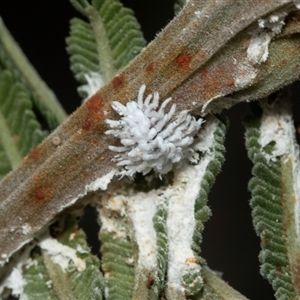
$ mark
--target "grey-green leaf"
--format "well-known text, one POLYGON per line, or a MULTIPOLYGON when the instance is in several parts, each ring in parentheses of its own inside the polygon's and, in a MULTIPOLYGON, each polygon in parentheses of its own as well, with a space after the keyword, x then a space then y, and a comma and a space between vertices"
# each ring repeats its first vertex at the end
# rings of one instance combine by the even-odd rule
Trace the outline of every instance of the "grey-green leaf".
POLYGON ((51 286, 51 280, 49 276, 41 254, 39 251, 34 250, 31 256, 32 262, 29 267, 25 267, 24 274, 23 272, 23 277, 26 283, 24 287, 24 291, 20 298, 21 300, 23 299, 38 300, 42 299, 47 300, 58 300, 51 286))
POLYGON ((56 98, 54 94, 40 77, 36 71, 29 62, 9 32, 0 18, 0 65, 5 69, 10 71, 17 82, 21 82, 30 94, 32 100, 42 115, 46 120, 51 129, 55 129, 59 124, 65 120, 67 116, 61 105, 56 98))
POLYGON ((47 132, 41 130, 40 125, 36 119, 32 107, 31 95, 23 84, 17 81, 11 72, 7 70, 0 69, 0 141, 0 178, 4 176, 8 171, 18 166, 24 156, 28 154, 31 150, 47 136, 47 132))
POLYGON ((56 242, 50 248, 45 246, 44 240, 39 244, 42 249, 42 253, 32 255, 33 262, 28 270, 24 272, 24 278, 27 283, 24 288, 24 292, 28 299, 58 299, 62 300, 69 299, 80 299, 103 300, 104 280, 100 270, 100 262, 97 257, 91 254, 91 251, 87 244, 84 232, 78 228, 76 220, 71 217, 67 217, 57 241, 50 236, 45 238, 56 242), (57 255, 60 255, 60 262, 64 261, 68 264, 67 268, 63 268, 55 259, 57 255), (61 252, 53 254, 53 247, 61 247, 61 252), (69 253, 76 253, 76 263, 72 258, 69 253))
POLYGON ((252 194, 251 204, 253 221, 256 232, 260 236, 262 250, 259 256, 261 263, 261 274, 268 279, 275 291, 276 299, 297 299, 299 295, 298 265, 299 249, 297 227, 299 226, 297 208, 298 197, 296 184, 298 175, 294 172, 299 166, 299 150, 295 140, 294 131, 288 100, 282 96, 272 107, 263 101, 264 112, 262 118, 251 117, 246 120, 246 144, 249 156, 254 164, 252 172, 254 176, 249 183, 249 188, 252 194))
MULTIPOLYGON (((100 80, 103 84, 114 76, 118 70, 125 66, 145 47, 146 43, 141 32, 140 27, 131 10, 123 7, 119 0, 110 0, 92 1, 92 5, 87 1, 71 0, 74 7, 88 18, 89 22, 84 21, 77 18, 71 19, 70 35, 67 39, 67 50, 70 55, 71 67, 76 79, 83 84, 89 84, 91 80, 95 81, 100 80), (93 78, 94 74, 99 74, 99 78, 93 78)), ((79 89, 79 93, 85 98, 89 93, 84 89, 79 89)))

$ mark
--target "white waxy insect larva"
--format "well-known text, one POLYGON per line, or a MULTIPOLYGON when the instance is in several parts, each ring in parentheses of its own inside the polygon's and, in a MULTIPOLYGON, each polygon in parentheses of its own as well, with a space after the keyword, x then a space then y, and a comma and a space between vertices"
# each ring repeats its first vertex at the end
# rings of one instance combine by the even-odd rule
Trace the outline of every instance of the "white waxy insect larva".
POLYGON ((147 86, 143 85, 139 89, 137 101, 129 101, 125 106, 114 100, 111 106, 121 117, 120 121, 110 120, 105 120, 110 128, 104 134, 112 135, 120 139, 121 147, 109 146, 110 150, 118 153, 113 159, 117 164, 117 166, 123 167, 122 175, 132 176, 137 172, 147 174, 152 170, 156 171, 159 175, 169 172, 172 168, 174 163, 177 163, 183 159, 187 159, 192 162, 196 162, 193 156, 195 152, 192 148, 194 137, 198 132, 203 122, 201 118, 197 120, 186 111, 182 111, 176 116, 174 115, 176 111, 176 104, 172 104, 170 109, 166 114, 165 109, 172 99, 168 98, 159 106, 159 93, 149 94, 144 100, 144 94, 147 86))

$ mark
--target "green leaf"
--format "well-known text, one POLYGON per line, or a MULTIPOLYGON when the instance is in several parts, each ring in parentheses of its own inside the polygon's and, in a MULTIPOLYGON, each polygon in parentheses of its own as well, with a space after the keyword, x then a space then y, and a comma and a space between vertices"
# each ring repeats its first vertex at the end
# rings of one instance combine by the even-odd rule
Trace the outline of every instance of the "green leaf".
POLYGON ((132 294, 134 283, 134 277, 133 258, 132 245, 130 242, 123 239, 119 237, 114 236, 110 233, 106 231, 102 231, 100 234, 100 239, 102 244, 101 248, 102 260, 102 267, 106 280, 105 299, 110 300, 118 299, 119 300, 127 300, 132 299, 132 294))
POLYGON ((124 212, 124 201, 114 194, 107 193, 100 199, 98 208, 99 216, 99 222, 101 225, 99 236, 101 243, 101 265, 106 282, 105 291, 105 299, 108 300, 116 300, 114 299, 127 300, 132 299, 134 284, 134 266, 133 245, 128 226, 128 219, 124 212))
POLYGON ((297 212, 299 200, 299 195, 297 183, 299 178, 296 170, 299 166, 299 148, 295 140, 293 122, 288 101, 285 96, 280 95, 276 102, 271 108, 266 101, 262 102, 264 112, 261 118, 253 117, 246 120, 246 144, 250 159, 254 162, 253 171, 254 176, 249 183, 249 188, 252 194, 251 204, 254 227, 261 240, 262 251, 259 256, 261 263, 261 274, 268 279, 275 291, 276 299, 297 299, 299 295, 298 257, 300 252, 299 239, 299 216, 297 212), (266 145, 274 145, 269 150, 266 145))
MULTIPOLYGON (((93 1, 91 6, 87 0, 72 0, 71 2, 75 8, 88 18, 88 23, 77 18, 71 20, 71 28, 70 35, 67 39, 67 50, 70 55, 71 67, 76 79, 81 83, 91 85, 91 81, 95 86, 93 93, 100 87, 99 81, 103 81, 102 85, 114 76, 118 70, 125 66, 142 50, 146 43, 143 37, 138 23, 133 14, 132 10, 126 8, 117 0, 113 0, 93 1)), ((79 91, 85 98, 89 93, 86 87, 81 87, 79 91)))
POLYGON ((32 109, 32 104, 31 97, 28 91, 22 83, 18 82, 11 72, 7 70, 0 69, 0 152, 0 177, 2 177, 11 169, 13 169, 18 166, 24 156, 28 154, 31 150, 47 136, 46 132, 41 130, 40 125, 36 119, 32 109))
MULTIPOLYGON (((205 260, 200 256, 201 250, 202 236, 202 232, 204 228, 204 223, 208 220, 211 215, 210 209, 207 205, 209 192, 214 184, 216 176, 220 171, 225 158, 224 157, 225 149, 224 144, 225 136, 227 128, 226 123, 222 120, 214 119, 208 119, 208 123, 212 129, 212 133, 214 142, 209 149, 202 153, 201 161, 209 159, 209 162, 206 167, 201 183, 198 197, 195 202, 195 228, 193 238, 192 250, 197 261, 203 265, 205 260)), ((194 294, 199 292, 199 284, 194 284, 197 280, 195 275, 184 277, 184 284, 188 294, 194 294)))
POLYGON ((30 94, 32 100, 48 123, 48 124, 51 129, 55 129, 59 124, 65 120, 67 116, 54 94, 41 79, 35 69, 31 65, 9 32, 0 18, 0 65, 5 69, 10 71, 17 82, 23 83, 30 94))
POLYGON ((97 257, 91 254, 91 251, 87 244, 85 235, 83 231, 77 227, 77 222, 71 217, 67 217, 65 221, 64 227, 62 228, 57 240, 50 237, 45 237, 39 244, 42 250, 42 254, 32 255, 33 262, 28 270, 24 274, 24 278, 27 283, 23 289, 29 300, 44 294, 50 299, 88 299, 101 300, 102 298, 104 283, 103 277, 100 271, 100 263, 97 257))
POLYGON ((26 283, 24 287, 24 292, 19 299, 41 300, 39 299, 50 300, 56 300, 58 299, 55 294, 51 287, 51 280, 49 276, 41 254, 39 250, 35 249, 31 256, 32 261, 28 268, 27 266, 23 273, 23 277, 26 283))
POLYGON ((153 225, 156 232, 157 238, 157 248, 158 246, 157 255, 157 265, 158 265, 156 277, 152 286, 151 283, 152 278, 148 278, 148 288, 151 289, 150 294, 150 299, 158 299, 159 295, 160 295, 164 288, 166 279, 165 276, 167 268, 168 260, 168 247, 167 226, 166 226, 168 211, 166 205, 160 205, 156 213, 153 218, 153 225))

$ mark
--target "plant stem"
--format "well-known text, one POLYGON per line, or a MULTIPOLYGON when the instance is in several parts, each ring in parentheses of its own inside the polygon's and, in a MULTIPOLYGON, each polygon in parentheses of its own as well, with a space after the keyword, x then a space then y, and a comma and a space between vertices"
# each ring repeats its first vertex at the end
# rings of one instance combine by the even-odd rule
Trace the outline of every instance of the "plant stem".
POLYGON ((99 13, 95 8, 90 5, 85 8, 87 18, 88 17, 93 30, 94 35, 97 47, 99 65, 101 74, 103 76, 104 82, 108 81, 114 76, 116 72, 116 68, 114 66, 114 60, 112 56, 112 52, 103 22, 99 13))
POLYGON ((28 86, 31 90, 37 97, 38 101, 45 107, 47 111, 51 111, 56 117, 58 123, 62 123, 67 117, 66 113, 56 98, 53 93, 47 86, 25 56, 22 51, 9 32, 5 26, 1 18, 0 19, 0 42, 4 49, 7 55, 15 67, 16 67, 28 86))
POLYGON ((0 129, 1 127, 0 134, 0 143, 3 148, 6 155, 13 169, 14 169, 19 165, 22 160, 22 156, 19 152, 13 139, 8 126, 7 125, 5 118, 1 112, 0 113, 0 129))
POLYGON ((203 268, 203 272, 205 283, 212 291, 220 297, 219 299, 230 300, 228 299, 244 300, 248 299, 230 286, 217 275, 214 272, 207 268, 203 268))

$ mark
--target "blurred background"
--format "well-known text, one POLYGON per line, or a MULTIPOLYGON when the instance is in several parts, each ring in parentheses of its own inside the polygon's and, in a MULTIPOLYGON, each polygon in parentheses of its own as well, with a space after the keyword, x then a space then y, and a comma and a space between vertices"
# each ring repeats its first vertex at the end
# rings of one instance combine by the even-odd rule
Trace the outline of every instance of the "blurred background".
MULTIPOLYGON (((260 249, 259 240, 254 231, 251 218, 251 212, 249 204, 250 194, 246 188, 251 175, 251 163, 247 157, 244 145, 244 129, 242 123, 243 117, 249 113, 247 104, 242 103, 224 112, 230 119, 230 126, 226 140, 226 161, 209 196, 209 205, 212 210, 213 215, 206 225, 202 247, 202 255, 207 261, 210 268, 223 272, 223 278, 231 285, 250 299, 260 299, 269 300, 274 299, 273 290, 266 280, 260 276, 258 256, 260 249)), ((76 89, 78 85, 69 68, 69 59, 65 49, 65 39, 68 35, 69 29, 69 21, 73 16, 81 17, 67 0, 61 1, 43 1, 33 0, 29 1, 7 0, 0 0, 0 14, 4 22, 31 62, 62 103, 66 111, 70 114, 81 104, 76 89)), ((120 0, 124 5, 133 9, 147 41, 151 41, 155 36, 174 16, 173 10, 174 0, 120 0)), ((299 82, 293 85, 293 107, 295 115, 295 120, 300 120, 299 91, 299 82)), ((96 234, 95 228, 89 232, 96 234)), ((87 213, 92 214, 88 209, 87 213)))

